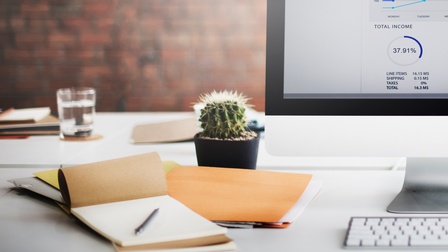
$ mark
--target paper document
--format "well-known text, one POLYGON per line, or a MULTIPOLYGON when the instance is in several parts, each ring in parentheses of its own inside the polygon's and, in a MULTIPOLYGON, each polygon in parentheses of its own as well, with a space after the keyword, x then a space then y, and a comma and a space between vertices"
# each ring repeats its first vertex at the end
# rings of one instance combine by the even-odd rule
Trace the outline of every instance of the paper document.
MULTIPOLYGON (((289 173, 229 168, 195 167, 180 167, 172 170, 167 175, 169 195, 178 200, 194 211, 211 220, 219 222, 232 222, 265 224, 280 227, 285 223, 283 218, 296 204, 311 181, 312 175, 308 174, 289 173)), ((287 222, 292 221, 288 218, 287 222)))

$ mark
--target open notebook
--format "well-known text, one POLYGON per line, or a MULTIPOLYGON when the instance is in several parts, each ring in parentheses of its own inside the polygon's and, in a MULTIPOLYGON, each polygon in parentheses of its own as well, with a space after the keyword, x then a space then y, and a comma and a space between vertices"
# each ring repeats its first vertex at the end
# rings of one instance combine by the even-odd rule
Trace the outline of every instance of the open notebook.
POLYGON ((149 153, 140 155, 59 169, 58 174, 58 183, 53 185, 59 187, 65 204, 69 206, 71 213, 94 230, 113 242, 117 251, 142 251, 166 249, 177 249, 181 251, 187 249, 213 251, 235 249, 235 245, 226 235, 227 229, 219 226, 194 212, 175 199, 167 195, 167 184, 162 162, 157 153, 149 153), (160 208, 158 213, 141 234, 136 235, 135 230, 155 208, 160 208))

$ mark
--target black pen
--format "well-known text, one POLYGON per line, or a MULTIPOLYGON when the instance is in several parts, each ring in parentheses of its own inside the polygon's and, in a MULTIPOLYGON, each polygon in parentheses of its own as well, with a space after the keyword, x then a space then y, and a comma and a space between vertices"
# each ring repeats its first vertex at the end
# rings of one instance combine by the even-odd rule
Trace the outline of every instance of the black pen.
POLYGON ((154 209, 144 222, 138 227, 135 230, 135 235, 140 235, 144 230, 144 229, 157 213, 159 210, 159 208, 155 208, 157 209, 154 209))

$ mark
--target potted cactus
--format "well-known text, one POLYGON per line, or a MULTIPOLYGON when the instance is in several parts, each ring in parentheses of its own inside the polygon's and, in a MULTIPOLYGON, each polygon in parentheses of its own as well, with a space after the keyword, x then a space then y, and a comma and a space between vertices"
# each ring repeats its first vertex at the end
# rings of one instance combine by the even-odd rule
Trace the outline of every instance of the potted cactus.
POLYGON ((194 140, 198 165, 203 166, 242 168, 255 169, 257 160, 260 134, 249 129, 245 112, 248 100, 245 96, 234 91, 223 91, 219 92, 214 91, 200 96, 198 103, 203 106, 200 111, 199 121, 202 131, 195 135, 194 140))

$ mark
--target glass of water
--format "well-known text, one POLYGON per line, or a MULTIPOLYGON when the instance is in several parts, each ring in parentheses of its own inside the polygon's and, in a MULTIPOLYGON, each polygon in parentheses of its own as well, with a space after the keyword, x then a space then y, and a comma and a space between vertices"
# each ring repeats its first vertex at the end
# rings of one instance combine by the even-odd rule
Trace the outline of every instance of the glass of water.
POLYGON ((70 137, 89 137, 92 133, 94 126, 95 107, 96 99, 96 93, 93 88, 83 87, 65 88, 57 90, 57 96, 58 112, 60 123, 61 138, 70 137))

